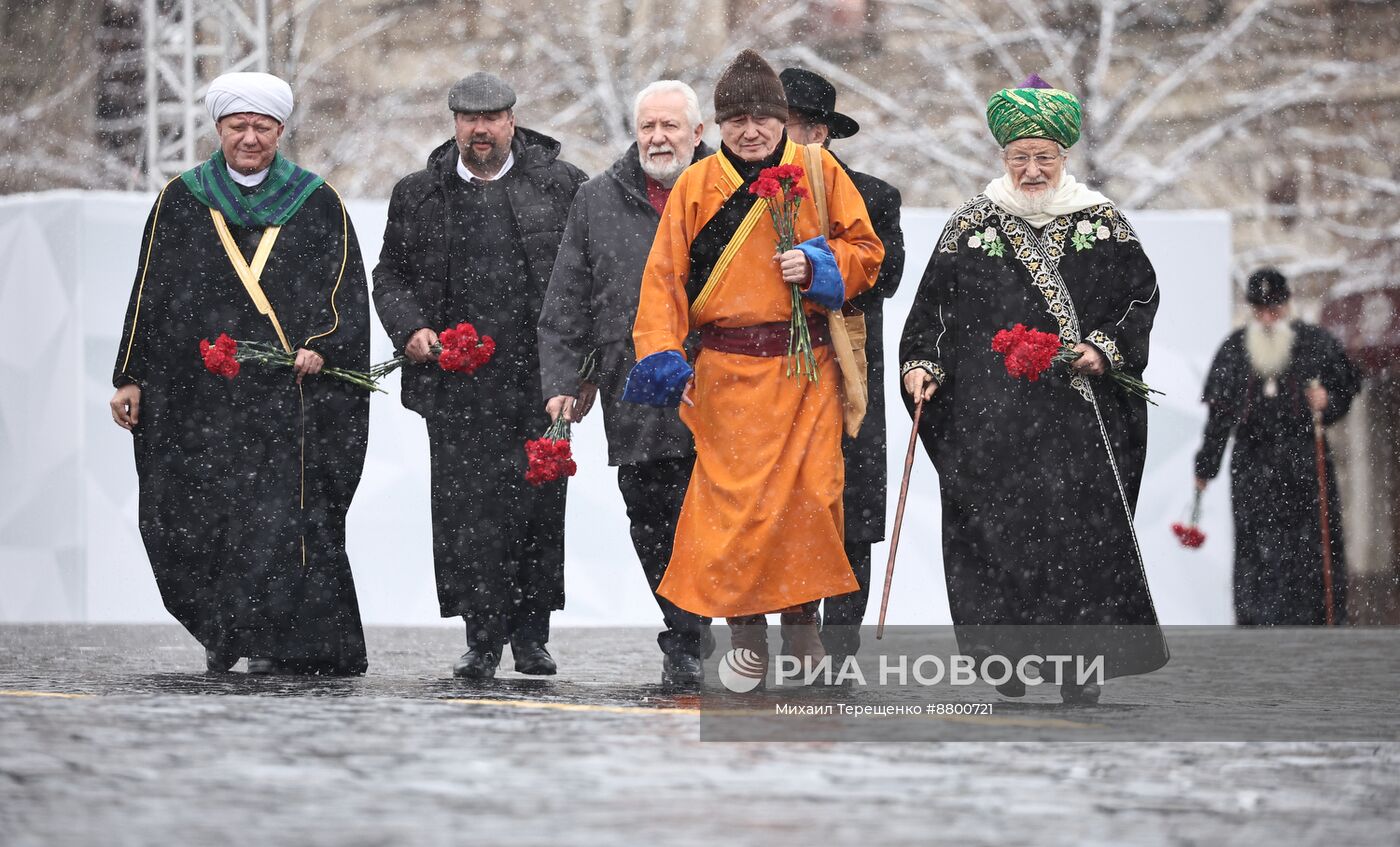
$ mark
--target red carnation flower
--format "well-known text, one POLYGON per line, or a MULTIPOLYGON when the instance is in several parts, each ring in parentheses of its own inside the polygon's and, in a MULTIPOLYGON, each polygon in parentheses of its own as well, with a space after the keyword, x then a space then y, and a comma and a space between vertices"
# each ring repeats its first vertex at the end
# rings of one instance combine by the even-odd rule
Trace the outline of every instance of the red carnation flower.
POLYGON ((799 185, 792 188, 788 193, 788 198, 805 199, 810 199, 810 192, 804 187, 799 185))
POLYGON ((750 193, 764 199, 770 199, 778 197, 782 193, 782 188, 778 181, 769 177, 760 177, 749 188, 750 193))
POLYGON ((548 429, 542 438, 526 441, 525 446, 527 461, 526 481, 532 485, 539 485, 576 474, 577 466, 571 454, 570 427, 568 419, 562 415, 548 429))
POLYGON ((763 169, 760 173, 760 178, 766 177, 781 182, 794 182, 801 179, 806 172, 800 165, 792 164, 785 164, 763 169))
POLYGON ((439 335, 440 348, 438 362, 443 371, 472 373, 491 360, 495 350, 494 340, 488 336, 479 336, 473 325, 468 322, 463 322, 454 327, 443 330, 439 335))
POLYGON ((1006 371, 1013 377, 1024 377, 1031 381, 1037 381, 1062 352, 1063 345, 1058 335, 1028 328, 1018 323, 1010 330, 1000 330, 993 338, 992 349, 996 352, 1003 354, 1006 371))
POLYGON ((1182 546, 1193 549, 1199 548, 1205 543, 1206 535, 1194 524, 1189 525, 1180 523, 1173 523, 1171 529, 1178 539, 1182 546))
POLYGON ((240 370, 240 364, 236 357, 238 349, 237 342, 225 333, 221 333, 212 345, 207 339, 201 339, 199 347, 205 368, 211 373, 231 379, 237 376, 240 370))

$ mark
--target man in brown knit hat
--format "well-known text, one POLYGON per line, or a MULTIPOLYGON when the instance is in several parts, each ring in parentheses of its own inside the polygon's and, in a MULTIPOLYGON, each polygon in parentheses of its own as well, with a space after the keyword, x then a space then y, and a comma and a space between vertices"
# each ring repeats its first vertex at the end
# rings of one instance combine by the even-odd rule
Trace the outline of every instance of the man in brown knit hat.
POLYGON ((624 399, 663 407, 682 404, 681 417, 696 438, 696 463, 677 527, 672 557, 658 592, 682 608, 702 616, 729 618, 735 646, 751 649, 767 663, 766 613, 781 612, 787 640, 798 657, 815 663, 824 657, 816 625, 816 602, 858 588, 843 546, 840 377, 830 343, 825 314, 872 285, 884 253, 857 189, 832 155, 818 148, 821 182, 806 174, 798 181, 809 191, 819 183, 829 212, 829 229, 823 233, 816 202, 802 202, 796 224, 796 247, 781 253, 767 202, 749 191, 765 168, 803 163, 803 149, 786 138, 787 101, 778 75, 758 54, 745 50, 725 70, 715 87, 715 111, 723 142, 720 152, 689 167, 674 185, 647 262, 633 335, 638 363, 629 376, 624 399), (795 289, 810 329, 815 373, 801 373, 789 351, 795 289), (693 364, 686 360, 684 341, 698 331, 701 348, 693 364))

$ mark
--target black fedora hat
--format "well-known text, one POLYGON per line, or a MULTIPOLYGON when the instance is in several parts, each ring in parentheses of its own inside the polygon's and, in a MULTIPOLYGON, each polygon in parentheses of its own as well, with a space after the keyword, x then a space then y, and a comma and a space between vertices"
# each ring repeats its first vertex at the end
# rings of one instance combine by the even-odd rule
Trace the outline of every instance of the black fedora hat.
POLYGON ((860 126, 853 118, 835 111, 836 93, 834 86, 823 77, 809 70, 794 68, 786 68, 779 75, 787 97, 789 109, 805 114, 828 126, 831 137, 836 139, 847 138, 859 132, 860 126))

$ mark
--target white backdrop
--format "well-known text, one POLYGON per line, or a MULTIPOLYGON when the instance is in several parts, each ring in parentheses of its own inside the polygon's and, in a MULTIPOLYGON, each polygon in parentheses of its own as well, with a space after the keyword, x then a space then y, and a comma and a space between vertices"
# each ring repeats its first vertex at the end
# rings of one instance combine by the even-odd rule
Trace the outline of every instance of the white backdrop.
MULTIPOLYGON (((109 420, 110 374, 137 261, 141 229, 153 198, 145 194, 64 192, 0 197, 0 385, 0 621, 166 621, 137 530, 135 473, 128 435, 109 420)), ((1230 623, 1230 534, 1227 485, 1211 486, 1203 524, 1210 540, 1201 551, 1182 551, 1168 530, 1189 505, 1193 457, 1205 418, 1198 396, 1210 356, 1230 326, 1230 220, 1224 212, 1138 212, 1131 217, 1157 269, 1162 291, 1147 381, 1168 394, 1151 413, 1148 464, 1137 518, 1153 595, 1163 623, 1230 623)), ((372 402, 369 456, 349 521, 349 549, 365 623, 421 624, 438 621, 431 562, 427 440, 421 420, 398 404, 396 381, 372 402)), ((557 624, 656 624, 660 620, 632 550, 614 471, 608 468, 598 411, 574 430, 580 473, 570 481, 567 517, 567 608, 554 618, 557 624)), ((936 475, 920 449, 913 476, 889 618, 894 623, 947 623, 948 609, 941 575, 936 475)), ((899 332, 946 211, 907 208, 903 217, 909 255, 901 291, 887 306, 886 350, 892 366, 899 332)), ((377 262, 387 203, 370 200, 349 203, 369 269, 377 262)), ((898 401, 888 409, 890 484, 896 494, 910 422, 898 401)), ((875 546, 875 586, 869 619, 876 615, 888 546, 875 546)), ((376 320, 372 355, 376 362, 393 354, 376 320)), ((897 367, 889 367, 887 393, 895 397, 897 367)))

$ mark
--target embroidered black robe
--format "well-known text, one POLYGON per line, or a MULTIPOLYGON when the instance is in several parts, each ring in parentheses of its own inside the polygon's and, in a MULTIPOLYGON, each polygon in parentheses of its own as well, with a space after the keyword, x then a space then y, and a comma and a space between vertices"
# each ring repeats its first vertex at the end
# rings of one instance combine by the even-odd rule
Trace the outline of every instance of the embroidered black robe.
POLYGON ((1061 363, 1034 382, 1010 376, 992 345, 993 335, 1016 324, 1060 335, 1062 342, 1088 341, 1100 349, 1110 366, 1139 376, 1147 363, 1149 335, 1158 301, 1155 273, 1130 225, 1112 204, 1088 208, 1036 229, 979 195, 956 211, 944 229, 922 279, 901 339, 900 362, 921 363, 941 385, 924 410, 919 435, 938 472, 942 504, 943 561, 951 610, 963 649, 998 645, 969 644, 966 627, 978 625, 1130 625, 1138 628, 1134 639, 1101 627, 1076 643, 1082 649, 1101 647, 1109 654, 1107 677, 1141 673, 1159 668, 1167 659, 1132 523, 1147 446, 1146 402, 1129 396, 1104 377, 1076 377, 1061 363))
MULTIPOLYGON (((367 441, 369 400, 367 392, 327 376, 307 377, 299 388, 291 369, 246 363, 232 380, 210 374, 202 365, 198 341, 225 332, 235 339, 280 344, 270 320, 257 311, 219 240, 210 212, 178 178, 164 189, 148 219, 114 373, 114 385, 138 383, 142 391, 139 421, 132 434, 140 488, 140 529, 165 607, 202 645, 241 656, 276 658, 295 671, 362 674, 366 655, 353 579, 345 549, 345 517, 360 478, 367 441)), ((322 184, 282 228, 260 281, 292 347, 314 349, 332 366, 363 370, 369 366, 367 284, 356 236, 337 193, 322 184)), ((252 260, 263 229, 229 226, 246 260, 252 260)))

